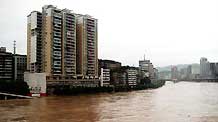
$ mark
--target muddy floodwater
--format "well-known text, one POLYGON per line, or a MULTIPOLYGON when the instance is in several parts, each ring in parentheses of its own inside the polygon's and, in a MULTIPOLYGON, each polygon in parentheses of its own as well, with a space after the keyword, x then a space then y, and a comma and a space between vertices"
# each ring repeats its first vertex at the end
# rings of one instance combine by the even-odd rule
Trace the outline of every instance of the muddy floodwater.
POLYGON ((164 86, 160 88, 152 90, 145 90, 128 92, 108 93, 95 94, 72 96, 52 96, 40 98, 28 99, 23 100, 19 99, 15 100, 4 100, 0 101, 0 122, 218 122, 218 83, 207 83, 185 82, 174 83, 170 82, 166 82, 164 86))

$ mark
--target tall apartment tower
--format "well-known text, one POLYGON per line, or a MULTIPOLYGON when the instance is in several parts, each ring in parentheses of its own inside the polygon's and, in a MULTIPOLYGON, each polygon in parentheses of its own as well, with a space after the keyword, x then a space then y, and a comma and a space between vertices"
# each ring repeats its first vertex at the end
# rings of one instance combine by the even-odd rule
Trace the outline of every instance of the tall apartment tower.
POLYGON ((27 25, 27 70, 31 72, 41 72, 42 70, 42 14, 40 12, 34 11, 27 16, 28 20, 27 25))
POLYGON ((97 19, 90 17, 92 16, 86 15, 78 15, 77 18, 77 31, 76 35, 77 39, 77 74, 79 74, 83 76, 98 76, 98 46, 97 39, 98 41, 97 34, 98 33, 97 26, 97 19))
POLYGON ((49 76, 52 75, 76 75, 76 21, 75 14, 71 13, 70 10, 65 9, 63 10, 57 8, 51 5, 49 5, 43 7, 43 13, 42 11, 43 19, 43 27, 42 31, 43 35, 43 48, 43 69, 49 76))
POLYGON ((63 26, 62 31, 63 35, 62 50, 62 73, 65 75, 76 75, 76 15, 72 13, 70 13, 70 11, 66 9, 64 9, 63 12, 63 26))
POLYGON ((67 9, 59 9, 52 5, 45 5, 42 9, 42 13, 34 11, 28 16, 27 47, 27 69, 33 72, 45 72, 47 76, 58 77, 62 79, 66 76, 68 80, 69 77, 80 76, 84 77, 87 76, 98 77, 98 61, 97 38, 97 20, 87 15, 81 15, 73 13, 67 9))

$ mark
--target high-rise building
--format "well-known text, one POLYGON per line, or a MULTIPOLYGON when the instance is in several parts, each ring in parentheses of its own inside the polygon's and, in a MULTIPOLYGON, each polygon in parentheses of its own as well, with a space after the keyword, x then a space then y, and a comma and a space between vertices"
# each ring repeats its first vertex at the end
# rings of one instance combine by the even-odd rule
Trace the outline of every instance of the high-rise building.
POLYGON ((42 11, 43 20, 42 24, 43 26, 42 30, 43 40, 43 46, 42 50, 43 54, 42 62, 43 72, 44 72, 48 75, 46 76, 61 75, 62 73, 62 41, 63 43, 62 36, 62 29, 63 25, 62 20, 62 11, 54 6, 50 5, 45 5, 47 6, 43 6, 42 11))
POLYGON ((69 10, 65 9, 62 10, 55 7, 51 5, 48 5, 43 7, 42 15, 43 21, 43 26, 42 30, 43 38, 43 59, 42 57, 43 65, 43 72, 46 72, 48 76, 56 75, 71 76, 75 76, 76 74, 76 15, 69 10))
POLYGON ((76 15, 70 11, 66 9, 64 9, 63 12, 63 28, 62 33, 63 38, 62 47, 62 74, 64 75, 68 75, 75 76, 76 74, 76 15))
POLYGON ((42 7, 42 12, 33 11, 28 17, 27 42, 27 69, 31 72, 39 72, 46 73, 47 79, 74 79, 79 77, 82 78, 86 77, 93 78, 98 78, 98 61, 97 38, 97 19, 87 15, 74 14, 71 10, 65 9, 60 9, 52 5, 46 5, 42 7))
POLYGON ((77 74, 79 74, 83 76, 98 76, 98 55, 97 32, 98 34, 97 25, 97 19, 90 17, 92 16, 86 15, 78 15, 77 18, 77 31, 76 35, 77 43, 77 74))
POLYGON ((34 11, 27 16, 28 20, 27 21, 27 70, 31 72, 41 72, 42 70, 42 45, 42 14, 40 12, 34 11))

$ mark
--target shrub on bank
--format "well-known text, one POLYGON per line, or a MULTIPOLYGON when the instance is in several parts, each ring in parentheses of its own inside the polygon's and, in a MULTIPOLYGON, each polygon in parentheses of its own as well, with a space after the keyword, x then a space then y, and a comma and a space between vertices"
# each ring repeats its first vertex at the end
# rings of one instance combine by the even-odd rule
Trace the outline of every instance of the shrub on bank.
POLYGON ((22 95, 26 95, 30 93, 29 88, 26 82, 22 81, 0 81, 0 92, 9 93, 22 95))

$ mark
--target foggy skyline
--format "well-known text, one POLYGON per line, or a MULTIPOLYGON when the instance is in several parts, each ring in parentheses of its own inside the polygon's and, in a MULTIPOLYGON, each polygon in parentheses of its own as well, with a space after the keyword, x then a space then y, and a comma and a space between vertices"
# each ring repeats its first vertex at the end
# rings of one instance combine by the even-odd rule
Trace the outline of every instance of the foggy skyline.
POLYGON ((86 0, 21 0, 17 1, 11 0, 1 0, 0 5, 0 13, 1 17, 0 22, 0 46, 6 46, 7 50, 13 52, 13 40, 17 40, 17 53, 26 54, 27 20, 27 16, 32 10, 41 11, 43 5, 51 4, 56 6, 61 9, 67 8, 78 14, 88 14, 98 19, 98 46, 99 58, 104 59, 108 59, 122 62, 123 65, 138 66, 138 60, 142 60, 145 53, 146 58, 151 60, 155 67, 170 65, 195 63, 199 63, 201 57, 206 57, 211 62, 218 62, 218 12, 217 8, 218 6, 216 0, 207 1, 199 0, 185 0, 181 1, 169 0, 164 1, 158 0, 149 1, 139 0, 122 0, 118 1, 114 0, 107 1, 95 0, 90 1, 86 0))

